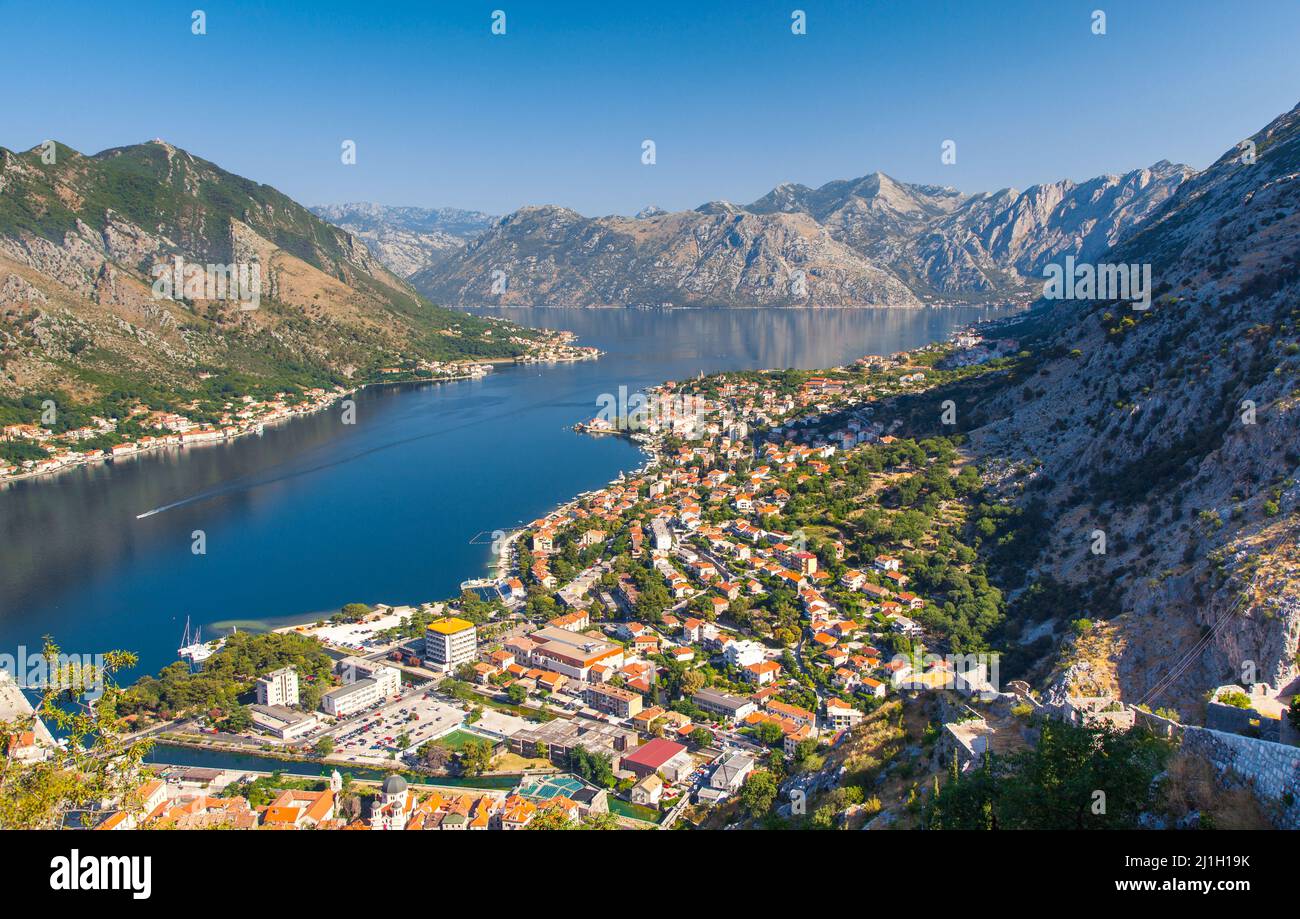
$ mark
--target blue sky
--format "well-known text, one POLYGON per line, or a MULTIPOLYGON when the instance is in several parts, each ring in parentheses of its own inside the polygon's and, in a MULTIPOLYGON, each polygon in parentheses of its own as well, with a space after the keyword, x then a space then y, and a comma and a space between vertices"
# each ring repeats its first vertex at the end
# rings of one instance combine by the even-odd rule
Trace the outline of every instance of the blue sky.
POLYGON ((748 203, 784 180, 812 185, 880 170, 905 181, 941 183, 972 191, 1128 170, 1166 158, 1199 167, 1300 101, 1300 3, 1290 0, 1247 2, 1068 0, 829 2, 519 2, 260 2, 131 0, 127 3, 0 0, 0 86, 3 90, 0 146, 24 150, 51 136, 86 153, 160 137, 309 204, 360 200, 505 212, 525 204, 560 203, 589 214, 630 213, 650 203, 677 210, 719 198, 748 203), (1092 35, 1090 13, 1099 6, 1107 13, 1107 35, 1092 35), (807 12, 807 35, 791 35, 791 9, 807 12), (191 10, 207 13, 207 35, 191 35, 191 10), (357 165, 341 165, 340 143, 357 142, 357 165), (944 139, 957 141, 957 164, 939 162, 944 139), (491 13, 506 11, 506 35, 491 35, 491 13), (641 165, 644 139, 657 143, 657 164, 641 165))

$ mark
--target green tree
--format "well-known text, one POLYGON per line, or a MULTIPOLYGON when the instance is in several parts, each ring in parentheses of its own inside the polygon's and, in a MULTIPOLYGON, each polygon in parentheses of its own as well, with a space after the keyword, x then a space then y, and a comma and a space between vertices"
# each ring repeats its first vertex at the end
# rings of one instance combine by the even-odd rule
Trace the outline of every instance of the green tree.
POLYGON ((137 781, 138 769, 152 745, 148 740, 132 741, 121 733, 116 710, 122 694, 113 677, 118 672, 136 665, 138 658, 133 652, 108 651, 95 678, 102 683, 102 694, 93 708, 85 699, 85 672, 72 667, 55 643, 47 637, 43 652, 49 679, 31 713, 9 720, 0 720, 0 742, 7 748, 0 760, 0 829, 57 828, 69 810, 86 811, 103 800, 122 801, 126 808, 138 810, 141 804, 129 796, 137 781), (50 749, 46 759, 29 763, 6 754, 16 735, 35 730, 38 719, 64 741, 50 749))
POLYGON ((569 764, 574 773, 592 784, 606 788, 613 788, 617 781, 609 758, 600 754, 590 752, 580 747, 576 747, 570 754, 569 764))
POLYGON ((420 755, 426 767, 435 771, 441 771, 445 769, 452 758, 452 753, 447 747, 434 741, 429 741, 420 748, 420 755))
POLYGON ((1152 780, 1163 769, 1172 747, 1168 742, 1140 729, 1121 733, 1099 728, 1085 728, 1054 721, 1044 721, 1037 746, 1004 758, 988 756, 981 767, 949 781, 932 801, 927 821, 931 827, 942 829, 1108 829, 1136 827, 1138 816, 1149 803, 1152 780))
POLYGON ((361 620, 372 612, 371 607, 366 604, 357 602, 345 604, 341 609, 340 614, 334 618, 347 622, 353 622, 361 620))
POLYGON ((742 804, 752 818, 761 818, 770 812, 778 791, 777 779, 771 772, 763 771, 750 772, 741 789, 740 798, 742 804))
POLYGON ((239 733, 249 730, 253 724, 250 711, 247 706, 236 704, 230 710, 220 725, 224 730, 234 733, 239 733))
POLYGON ((681 693, 685 696, 690 697, 705 687, 706 683, 706 678, 703 673, 696 669, 690 669, 682 673, 680 681, 681 693))
POLYGON ((770 747, 774 746, 783 741, 784 733, 780 725, 774 721, 766 721, 759 724, 755 729, 755 735, 758 740, 765 745, 770 747))
POLYGON ((491 769, 493 761, 493 746, 492 741, 473 739, 466 742, 460 753, 460 764, 463 774, 475 776, 483 774, 491 769))

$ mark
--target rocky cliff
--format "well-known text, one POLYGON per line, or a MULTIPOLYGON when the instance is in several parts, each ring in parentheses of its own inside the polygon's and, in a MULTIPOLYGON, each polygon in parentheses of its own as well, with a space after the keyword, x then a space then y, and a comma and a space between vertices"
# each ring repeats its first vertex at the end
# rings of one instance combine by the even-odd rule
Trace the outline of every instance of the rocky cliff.
POLYGON ((467 242, 493 225, 499 218, 479 212, 448 208, 431 209, 408 207, 391 207, 368 203, 318 206, 311 209, 316 215, 362 239, 384 265, 404 279, 440 263, 444 257, 463 248, 467 242))
MULTIPOLYGON (((1029 579, 1055 578, 1075 600, 1061 616, 1111 619, 1123 652, 1113 656, 1114 675, 1126 700, 1194 711, 1204 690, 1225 682, 1260 681, 1283 687, 1296 678, 1300 619, 1300 194, 1300 108, 1277 118, 1245 145, 1232 148, 1208 169, 1186 181, 1136 229, 1096 256, 1097 263, 1150 265, 1156 297, 1147 311, 1121 299, 1048 302, 999 331, 1032 354, 1031 371, 957 400, 975 452, 1002 471, 1000 491, 1042 511, 1038 556, 1029 579)), ((1011 644, 1042 634, 1040 623, 1016 620, 1011 644)), ((1028 260, 1041 258, 1039 247, 1020 248, 1028 260)))

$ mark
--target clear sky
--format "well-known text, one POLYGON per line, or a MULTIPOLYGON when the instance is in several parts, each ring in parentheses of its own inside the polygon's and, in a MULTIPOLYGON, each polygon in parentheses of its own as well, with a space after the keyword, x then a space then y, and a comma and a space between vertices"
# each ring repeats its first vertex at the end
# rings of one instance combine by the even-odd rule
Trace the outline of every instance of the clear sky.
POLYGON ((463 207, 503 213, 525 204, 559 203, 588 214, 631 213, 650 203, 677 210, 720 198, 747 203, 785 180, 812 185, 880 170, 904 181, 943 183, 971 192, 1132 169, 1165 158, 1201 167, 1300 100, 1300 3, 1295 0, 956 0, 623 2, 458 2, 155 0, 0 0, 0 146, 24 150, 52 137, 86 153, 160 137, 309 204, 364 200, 392 204, 463 207), (948 138, 957 143, 957 164, 942 165, 939 145, 948 138), (191 35, 191 10, 207 13, 207 35, 191 35), (807 35, 791 34, 791 10, 807 13, 807 35), (356 141, 357 164, 340 162, 342 141, 356 141), (493 9, 506 12, 506 35, 491 34, 493 9), (1106 35, 1092 34, 1092 10, 1106 11, 1106 35), (655 166, 640 162, 644 139, 657 143, 655 166))

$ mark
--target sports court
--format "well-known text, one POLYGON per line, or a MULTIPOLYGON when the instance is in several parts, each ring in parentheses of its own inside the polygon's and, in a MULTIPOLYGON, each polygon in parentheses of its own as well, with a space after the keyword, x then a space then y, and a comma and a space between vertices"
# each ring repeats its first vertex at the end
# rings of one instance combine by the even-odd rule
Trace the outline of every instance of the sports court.
POLYGON ((571 774, 556 774, 550 775, 531 777, 521 783, 517 793, 530 800, 545 801, 562 796, 570 798, 585 787, 585 783, 579 778, 571 774))

